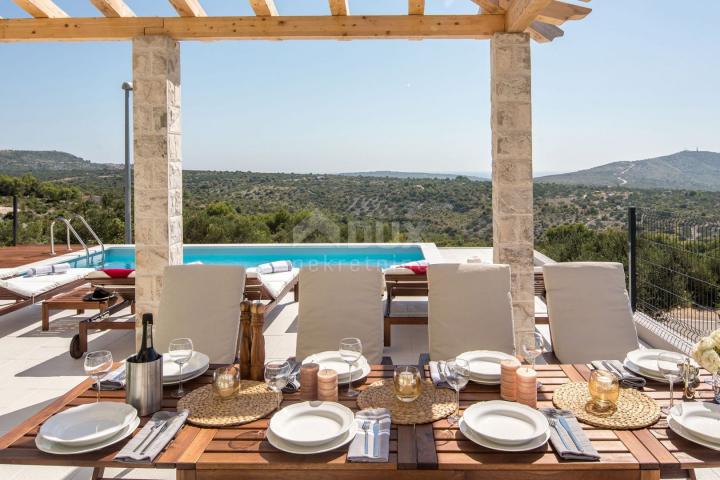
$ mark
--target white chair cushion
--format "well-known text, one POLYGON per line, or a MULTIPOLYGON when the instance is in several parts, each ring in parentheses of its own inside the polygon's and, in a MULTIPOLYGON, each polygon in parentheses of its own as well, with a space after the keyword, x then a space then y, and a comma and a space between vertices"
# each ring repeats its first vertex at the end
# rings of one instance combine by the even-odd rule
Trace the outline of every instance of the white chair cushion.
POLYGON ((298 360, 322 351, 337 350, 341 339, 347 337, 358 337, 362 342, 364 355, 371 364, 379 364, 382 358, 383 348, 383 316, 382 299, 384 280, 380 268, 349 265, 329 265, 316 267, 301 268, 299 281, 302 293, 300 297, 296 354, 298 360))
POLYGON ((512 308, 512 302, 510 294, 510 266, 495 264, 461 263, 457 264, 431 264, 428 271, 429 299, 428 297, 429 319, 428 330, 430 345, 430 356, 432 360, 448 359, 467 351, 478 350, 493 350, 512 354, 514 350, 514 334, 512 308))
POLYGON ((230 363, 235 360, 237 353, 237 343, 240 326, 240 307, 243 297, 245 278, 245 270, 242 266, 219 265, 179 265, 165 267, 158 317, 155 322, 154 333, 155 349, 165 353, 171 340, 180 337, 192 338, 195 350, 207 354, 213 363, 230 363))
POLYGON ((638 338, 625 284, 625 277, 622 264, 605 262, 569 262, 544 265, 543 269, 550 329, 554 353, 561 363, 586 363, 596 360, 623 360, 627 352, 638 348, 638 338))

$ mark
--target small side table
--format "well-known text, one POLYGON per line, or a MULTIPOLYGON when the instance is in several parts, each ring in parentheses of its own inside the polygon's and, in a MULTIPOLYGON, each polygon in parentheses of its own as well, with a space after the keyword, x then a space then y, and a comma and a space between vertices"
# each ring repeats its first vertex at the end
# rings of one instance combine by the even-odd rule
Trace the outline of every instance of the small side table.
POLYGON ((42 304, 42 331, 49 331, 50 313, 51 310, 60 310, 75 309, 78 314, 82 314, 86 310, 98 310, 102 312, 106 310, 118 301, 118 296, 116 293, 110 298, 103 300, 91 300, 87 301, 82 298, 94 290, 88 287, 79 287, 69 292, 63 293, 46 300, 42 304))

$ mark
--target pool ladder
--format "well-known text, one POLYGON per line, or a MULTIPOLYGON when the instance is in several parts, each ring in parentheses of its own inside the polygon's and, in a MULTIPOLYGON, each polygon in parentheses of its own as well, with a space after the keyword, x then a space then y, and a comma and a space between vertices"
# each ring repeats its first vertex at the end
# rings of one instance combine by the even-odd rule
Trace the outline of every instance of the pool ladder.
MULTIPOLYGON (((90 254, 89 249, 86 244, 71 224, 71 221, 62 216, 58 216, 51 222, 50 231, 51 255, 56 255, 55 249, 54 232, 55 223, 59 221, 65 224, 66 228, 66 240, 68 250, 72 251, 70 234, 72 233, 75 238, 85 250, 86 260, 88 267, 90 264, 90 254)), ((105 249, 104 245, 96 233, 90 226, 83 216, 75 214, 73 218, 78 218, 92 236, 101 249, 101 264, 104 265, 105 261, 105 249)))

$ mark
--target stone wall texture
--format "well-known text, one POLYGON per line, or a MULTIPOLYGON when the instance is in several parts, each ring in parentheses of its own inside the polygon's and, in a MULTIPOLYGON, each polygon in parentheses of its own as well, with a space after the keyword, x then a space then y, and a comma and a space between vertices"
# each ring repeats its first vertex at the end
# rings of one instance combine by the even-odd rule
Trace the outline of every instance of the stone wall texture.
POLYGON ((132 57, 134 99, 133 104, 134 160, 135 240, 136 248, 136 311, 138 320, 145 311, 157 314, 164 266, 183 263, 181 135, 180 112, 180 48, 178 42, 166 36, 145 36, 134 39, 132 57))
POLYGON ((494 263, 510 264, 512 279, 513 312, 517 347, 529 341, 534 330, 534 291, 533 268, 534 241, 533 214, 531 95, 531 68, 529 35, 522 33, 495 33, 491 40, 491 117, 492 139, 492 186, 494 263))

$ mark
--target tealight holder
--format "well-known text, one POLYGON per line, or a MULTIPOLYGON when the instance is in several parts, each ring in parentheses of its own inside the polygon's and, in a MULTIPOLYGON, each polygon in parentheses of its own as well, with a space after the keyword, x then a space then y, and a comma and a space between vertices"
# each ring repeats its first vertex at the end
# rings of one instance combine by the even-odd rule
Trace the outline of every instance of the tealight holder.
POLYGON ((394 372, 394 391, 398 400, 407 403, 415 401, 420 395, 422 391, 422 384, 418 367, 413 366, 398 366, 394 372))
POLYGON ((591 399, 586 405, 586 409, 589 413, 601 416, 606 416, 611 414, 616 410, 616 406, 619 396, 619 380, 617 376, 609 371, 599 369, 591 372, 588 387, 591 399))
POLYGON ((222 400, 226 400, 232 398, 239 392, 241 383, 240 370, 234 365, 216 369, 213 374, 213 389, 215 394, 222 400))

